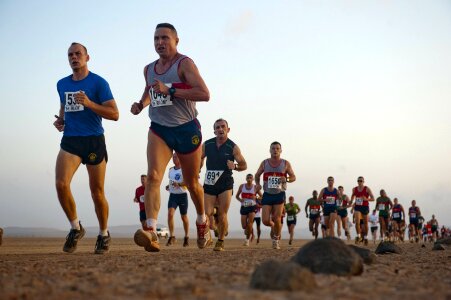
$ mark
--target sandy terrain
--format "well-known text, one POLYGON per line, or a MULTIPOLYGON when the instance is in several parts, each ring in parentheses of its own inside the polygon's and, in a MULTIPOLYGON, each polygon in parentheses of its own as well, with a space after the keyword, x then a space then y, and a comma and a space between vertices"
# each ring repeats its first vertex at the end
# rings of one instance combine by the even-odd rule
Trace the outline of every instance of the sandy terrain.
MULTIPOLYGON (((270 249, 270 240, 265 240, 259 245, 252 244, 249 248, 242 247, 239 240, 226 240, 226 252, 216 253, 212 249, 198 250, 195 246, 195 241, 191 241, 191 246, 186 249, 181 247, 181 240, 174 247, 164 247, 160 253, 148 253, 135 246, 132 239, 114 239, 110 253, 103 256, 93 255, 95 240, 86 238, 82 240, 76 253, 68 254, 62 252, 63 239, 34 239, 4 238, 4 242, 0 249, 0 299, 253 299, 435 299, 451 299, 451 248, 444 251, 431 251, 432 245, 422 248, 417 244, 402 244, 405 254, 379 256, 376 264, 366 266, 362 276, 352 277, 340 277, 329 275, 315 275, 319 288, 314 293, 253 290, 249 288, 250 277, 255 266, 269 258, 289 260, 306 241, 295 241, 293 246, 288 246, 284 240, 280 251, 270 249)), ((371 249, 375 250, 375 245, 370 245, 371 249)))

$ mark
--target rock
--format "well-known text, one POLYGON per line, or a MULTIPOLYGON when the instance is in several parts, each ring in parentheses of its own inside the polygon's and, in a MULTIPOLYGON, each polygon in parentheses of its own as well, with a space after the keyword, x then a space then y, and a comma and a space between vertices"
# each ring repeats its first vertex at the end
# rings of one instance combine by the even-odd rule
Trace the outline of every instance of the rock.
POLYGON ((348 245, 348 247, 349 247, 355 251, 363 260, 364 263, 369 265, 370 264, 374 263, 376 260, 376 255, 371 251, 365 248, 363 248, 353 245, 348 245))
POLYGON ((441 244, 437 242, 435 242, 433 247, 432 250, 445 250, 446 248, 441 244))
POLYGON ((394 253, 401 254, 402 252, 401 248, 394 243, 395 242, 381 241, 375 251, 376 254, 381 254, 394 253))
POLYGON ((285 262, 281 262, 273 260, 269 260, 256 267, 256 268, 252 275, 250 283, 251 288, 267 290, 283 290, 296 291, 294 290, 312 291, 317 288, 315 277, 308 269, 302 267, 291 261, 285 262))
POLYGON ((361 257, 341 240, 334 238, 326 238, 312 241, 303 246, 293 258, 292 260, 304 267, 305 267, 314 273, 335 274, 340 276, 355 275, 360 275, 363 271, 363 261, 361 257))
POLYGON ((448 238, 442 238, 437 240, 436 243, 438 243, 444 245, 451 245, 451 237, 446 237, 448 238))

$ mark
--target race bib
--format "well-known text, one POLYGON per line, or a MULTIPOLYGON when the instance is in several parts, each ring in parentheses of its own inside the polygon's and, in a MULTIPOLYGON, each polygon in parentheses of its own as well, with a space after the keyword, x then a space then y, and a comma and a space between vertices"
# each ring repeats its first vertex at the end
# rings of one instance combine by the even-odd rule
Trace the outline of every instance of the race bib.
POLYGON ((84 106, 80 104, 76 103, 74 96, 77 92, 65 92, 65 112, 73 112, 82 111, 84 110, 84 106))
POLYGON ((356 205, 363 205, 363 199, 361 198, 356 198, 356 205))
POLYGON ((339 207, 341 207, 343 203, 343 201, 339 199, 336 200, 336 205, 339 207))
POLYGON ((209 185, 215 185, 218 180, 224 171, 220 170, 207 170, 205 176, 204 184, 209 185))
POLYGON ((144 203, 144 195, 141 195, 139 199, 140 202, 143 203, 144 203))
POLYGON ((269 176, 267 182, 268 188, 279 189, 281 188, 281 177, 275 176, 269 176))
POLYGON ((244 200, 243 205, 245 207, 255 206, 254 205, 254 201, 252 200, 247 199, 249 200, 244 200))
POLYGON ((394 212, 393 214, 393 218, 399 218, 400 217, 400 213, 398 212, 394 212))
POLYGON ((319 210, 318 212, 318 209, 311 209, 310 212, 312 214, 318 214, 319 210))
MULTIPOLYGON (((153 88, 152 87, 149 91, 151 102, 151 106, 154 107, 168 106, 173 105, 173 103, 170 95, 165 95, 161 93, 158 93, 153 90, 153 88)), ((170 84, 164 84, 169 87, 172 85, 170 84)))
POLYGON ((287 221, 294 221, 295 217, 294 215, 288 215, 287 217, 287 221))
POLYGON ((385 204, 379 204, 379 210, 385 210, 385 204))
POLYGON ((410 213, 410 218, 416 218, 416 213, 410 213))
POLYGON ((335 198, 333 197, 327 197, 326 200, 327 204, 333 205, 334 203, 335 205, 335 198))

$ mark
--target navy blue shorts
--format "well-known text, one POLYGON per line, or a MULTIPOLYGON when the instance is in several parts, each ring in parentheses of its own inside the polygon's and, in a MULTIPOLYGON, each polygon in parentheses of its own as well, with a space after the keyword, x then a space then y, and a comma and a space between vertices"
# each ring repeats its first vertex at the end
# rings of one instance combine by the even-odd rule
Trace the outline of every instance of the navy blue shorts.
POLYGON ((200 146, 202 141, 201 126, 198 120, 194 118, 194 120, 178 126, 174 127, 169 127, 160 125, 154 122, 151 122, 150 130, 156 135, 162 139, 167 144, 169 148, 174 150, 175 152, 183 154, 188 154, 193 152, 200 146))
POLYGON ((412 224, 416 226, 417 227, 419 222, 417 218, 410 218, 409 220, 409 224, 412 224))
POLYGON ((108 157, 106 147, 104 134, 99 136, 63 136, 60 145, 61 149, 67 152, 80 157, 82 160, 82 164, 95 165, 99 164, 105 159, 106 163, 108 161, 108 157))
POLYGON ((355 207, 355 211, 357 211, 364 215, 368 215, 369 211, 369 207, 367 206, 356 205, 355 207))
POLYGON ((323 215, 328 217, 331 213, 337 213, 337 210, 336 206, 327 206, 325 205, 323 209, 323 215))
POLYGON ((282 204, 285 202, 286 196, 285 192, 283 191, 277 194, 270 194, 266 192, 264 192, 262 200, 262 205, 275 205, 282 204))
POLYGON ((320 214, 319 213, 315 214, 310 213, 309 215, 309 219, 313 220, 317 220, 315 219, 320 218, 320 214))
POLYGON ((240 210, 240 214, 243 215, 249 215, 251 213, 255 213, 256 206, 251 206, 247 207, 241 206, 240 210))
POLYGON ((139 212, 140 220, 140 221, 144 221, 148 218, 146 218, 146 214, 145 210, 143 210, 139 212))
POLYGON ((348 216, 348 212, 347 209, 338 209, 337 211, 338 215, 342 218, 344 218, 348 216))
POLYGON ((254 221, 257 225, 258 228, 261 224, 261 217, 256 217, 255 216, 254 221))
POLYGON ((168 209, 171 208, 177 209, 177 207, 179 207, 181 216, 182 215, 186 215, 187 214, 188 206, 188 197, 187 193, 177 194, 171 193, 169 198, 168 205, 168 209))

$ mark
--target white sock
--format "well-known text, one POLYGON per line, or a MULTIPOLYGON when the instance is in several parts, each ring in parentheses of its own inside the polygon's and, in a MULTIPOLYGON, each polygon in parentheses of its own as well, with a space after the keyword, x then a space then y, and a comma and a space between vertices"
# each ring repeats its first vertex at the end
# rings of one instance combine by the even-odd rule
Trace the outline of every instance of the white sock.
POLYGON ((204 224, 206 221, 206 217, 205 213, 203 214, 197 214, 197 221, 196 219, 197 224, 204 224))
POLYGON ((108 236, 108 229, 101 230, 100 228, 99 233, 99 235, 104 236, 108 236))
POLYGON ((361 235, 360 234, 359 232, 357 235, 357 236, 359 239, 361 235))
POLYGON ((79 219, 77 218, 75 219, 71 221, 70 220, 71 228, 72 229, 80 230, 80 228, 79 219))
POLYGON ((365 235, 362 237, 365 239, 367 239, 367 236, 365 235))
POLYGON ((157 225, 157 221, 156 219, 152 219, 150 218, 146 220, 146 224, 148 228, 153 228, 151 229, 156 230, 157 225))

